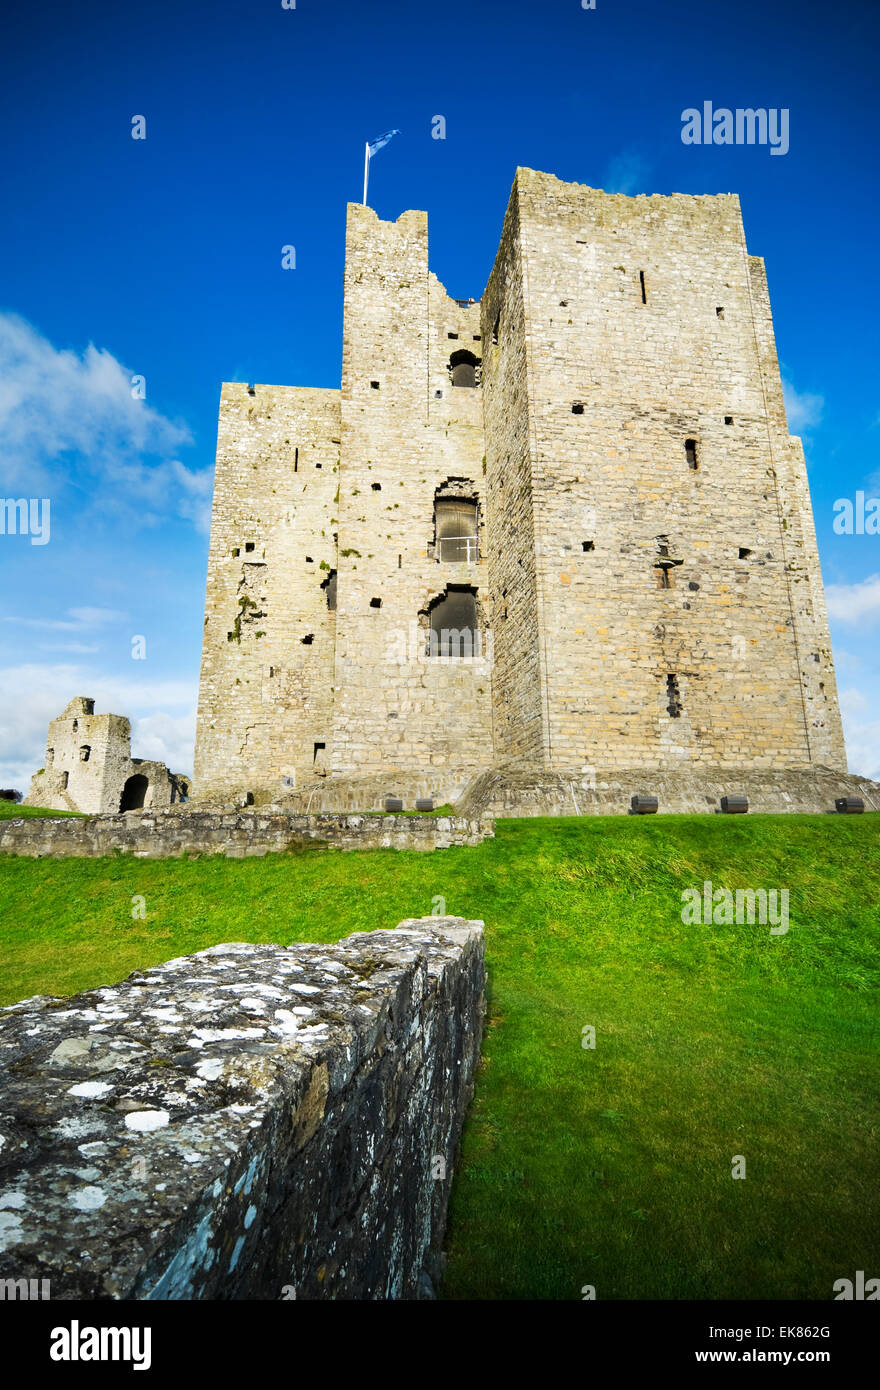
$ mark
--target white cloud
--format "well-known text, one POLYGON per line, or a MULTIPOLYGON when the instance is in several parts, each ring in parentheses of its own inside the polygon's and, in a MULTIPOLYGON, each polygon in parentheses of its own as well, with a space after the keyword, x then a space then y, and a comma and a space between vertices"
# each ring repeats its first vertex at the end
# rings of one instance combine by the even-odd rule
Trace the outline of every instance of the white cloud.
POLYGON ((868 708, 868 700, 861 690, 853 688, 839 692, 839 703, 842 714, 855 715, 868 708))
POLYGON ((646 186, 650 173, 650 165, 634 150, 626 150, 613 157, 606 168, 601 185, 604 190, 609 193, 629 194, 647 192, 646 186))
POLYGON ((826 600, 829 617, 843 623, 861 623, 866 626, 880 619, 880 574, 876 574, 851 585, 839 584, 831 584, 826 587, 826 600))
POLYGON ((85 509, 149 526, 176 514, 207 530, 210 515, 211 469, 189 470, 175 456, 178 449, 192 441, 187 426, 170 420, 131 393, 133 373, 108 352, 89 345, 80 357, 75 351, 58 349, 17 314, 0 313, 0 436, 3 440, 3 494, 50 498, 56 502, 72 485, 85 498, 85 509))
POLYGON ((818 394, 805 392, 798 392, 789 380, 783 376, 782 382, 785 407, 790 431, 796 435, 806 432, 820 424, 824 408, 824 397, 818 394))
POLYGON ((147 759, 164 762, 173 772, 192 772, 196 717, 196 706, 193 702, 185 713, 176 717, 163 711, 133 720, 132 735, 132 745, 135 755, 147 759))
POLYGON ((847 751, 849 769, 854 773, 880 781, 880 717, 871 717, 871 712, 878 707, 876 701, 872 701, 860 690, 852 688, 840 692, 840 705, 847 751))
POLYGON ((76 694, 96 698, 95 712, 126 715, 132 722, 132 754, 166 762, 173 772, 191 773, 195 725, 196 695, 195 682, 173 679, 150 681, 142 678, 105 675, 94 668, 75 663, 31 664, 0 668, 0 786, 15 786, 26 795, 32 774, 44 763, 48 724, 76 694))
POLYGON ((863 661, 860 655, 848 651, 840 647, 835 642, 834 647, 834 658, 835 666, 838 676, 842 673, 854 673, 863 670, 863 661))

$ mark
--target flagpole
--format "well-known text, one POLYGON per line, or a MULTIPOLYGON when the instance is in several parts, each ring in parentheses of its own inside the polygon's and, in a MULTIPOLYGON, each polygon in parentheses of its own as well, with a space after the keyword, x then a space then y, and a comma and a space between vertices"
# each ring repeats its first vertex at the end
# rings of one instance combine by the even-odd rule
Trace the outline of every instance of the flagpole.
POLYGON ((364 185, 363 204, 366 207, 367 197, 367 192, 369 165, 369 144, 368 141, 365 145, 364 185))

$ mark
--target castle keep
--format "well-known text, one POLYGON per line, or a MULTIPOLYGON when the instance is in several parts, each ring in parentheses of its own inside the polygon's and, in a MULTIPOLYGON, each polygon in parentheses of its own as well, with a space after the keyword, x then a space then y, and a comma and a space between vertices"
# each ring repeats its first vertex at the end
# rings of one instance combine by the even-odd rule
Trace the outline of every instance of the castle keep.
POLYGON ((763 261, 747 252, 737 196, 620 196, 518 169, 494 266, 480 303, 451 299, 428 267, 427 215, 409 210, 391 224, 361 205, 348 205, 341 390, 224 383, 221 399, 195 762, 196 795, 351 787, 390 790, 408 788, 449 800, 479 773, 505 768, 577 775, 587 770, 847 769, 803 450, 788 433, 763 261))

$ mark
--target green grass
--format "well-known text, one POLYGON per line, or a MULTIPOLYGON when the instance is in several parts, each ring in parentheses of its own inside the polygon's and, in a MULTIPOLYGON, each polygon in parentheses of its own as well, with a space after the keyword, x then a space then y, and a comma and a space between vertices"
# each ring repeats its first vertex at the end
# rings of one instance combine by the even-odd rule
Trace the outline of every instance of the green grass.
POLYGON ((57 818, 81 815, 80 813, 66 810, 58 811, 46 808, 25 806, 0 799, 0 820, 7 819, 16 819, 30 817, 57 818))
POLYGON ((490 1006, 475 1101, 467 1124, 451 1202, 444 1298, 579 1298, 582 1285, 593 1284, 599 1298, 831 1298, 834 1279, 876 1272, 878 1082, 877 985, 880 950, 880 817, 667 817, 500 821, 494 843, 439 852, 306 852, 257 860, 0 859, 0 998, 6 1002, 37 992, 64 993, 119 979, 132 970, 223 941, 322 941, 430 913, 435 897, 444 896, 447 912, 486 919, 490 1006), (790 889, 790 931, 773 937, 766 926, 684 926, 680 892, 706 879, 718 886, 790 889), (130 917, 134 894, 146 898, 146 919, 130 917), (595 1050, 581 1047, 584 1025, 597 1028, 595 1050), (746 1180, 731 1179, 732 1161, 746 1159, 746 1180))

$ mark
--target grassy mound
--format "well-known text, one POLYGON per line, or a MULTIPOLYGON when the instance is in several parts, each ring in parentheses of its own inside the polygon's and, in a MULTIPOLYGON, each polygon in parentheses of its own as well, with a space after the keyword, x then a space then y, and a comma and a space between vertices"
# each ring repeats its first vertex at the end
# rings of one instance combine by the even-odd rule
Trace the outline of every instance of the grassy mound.
POLYGON ((308 851, 261 860, 0 859, 0 996, 5 1003, 34 993, 69 993, 222 941, 325 941, 436 911, 486 919, 489 1008, 482 1066, 452 1191, 445 1298, 579 1298, 586 1284, 604 1298, 831 1298, 833 1281, 872 1266, 871 1230, 878 1220, 876 990, 880 963, 880 817, 671 817, 501 821, 494 843, 433 853, 308 851), (773 936, 768 925, 684 925, 681 892, 709 880, 716 888, 789 889, 790 930, 773 936), (595 1028, 595 1048, 582 1046, 588 1028, 595 1028))

